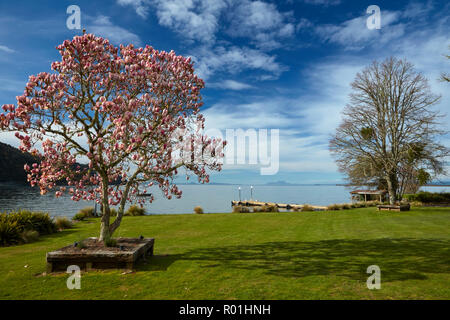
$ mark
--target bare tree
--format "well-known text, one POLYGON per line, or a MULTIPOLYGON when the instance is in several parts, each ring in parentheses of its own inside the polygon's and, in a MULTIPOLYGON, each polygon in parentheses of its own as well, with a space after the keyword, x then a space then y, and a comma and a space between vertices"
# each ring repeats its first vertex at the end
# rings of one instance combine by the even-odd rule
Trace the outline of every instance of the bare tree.
POLYGON ((407 182, 414 178, 414 174, 424 171, 434 175, 444 173, 444 158, 448 155, 449 151, 446 147, 438 143, 437 138, 446 132, 439 127, 440 113, 432 108, 439 100, 440 96, 432 94, 426 78, 422 74, 415 71, 413 65, 405 61, 391 57, 380 63, 374 62, 357 75, 352 85, 353 91, 350 96, 350 102, 343 111, 343 120, 330 141, 330 150, 335 157, 340 171, 345 173, 350 181, 355 180, 355 173, 359 174, 359 182, 370 182, 380 178, 384 179, 389 193, 390 203, 393 204, 402 197, 407 182))

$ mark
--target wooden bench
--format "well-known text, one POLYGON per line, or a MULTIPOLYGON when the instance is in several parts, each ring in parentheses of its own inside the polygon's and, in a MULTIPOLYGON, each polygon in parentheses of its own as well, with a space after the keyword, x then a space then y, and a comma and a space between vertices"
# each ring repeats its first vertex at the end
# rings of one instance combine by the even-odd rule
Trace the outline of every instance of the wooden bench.
POLYGON ((406 204, 402 205, 377 205, 378 211, 398 211, 396 212, 405 211, 409 211, 410 209, 410 204, 406 204))

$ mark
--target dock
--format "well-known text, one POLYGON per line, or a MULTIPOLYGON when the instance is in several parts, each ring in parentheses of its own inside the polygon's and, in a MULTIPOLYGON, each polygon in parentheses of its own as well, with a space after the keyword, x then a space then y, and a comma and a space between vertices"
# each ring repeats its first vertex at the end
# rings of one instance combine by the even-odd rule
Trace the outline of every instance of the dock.
MULTIPOLYGON (((248 200, 238 201, 233 200, 231 203, 232 207, 240 205, 241 206, 249 206, 253 207, 270 206, 275 206, 282 209, 288 209, 286 210, 295 209, 301 209, 305 206, 304 205, 298 204, 287 204, 283 203, 265 202, 254 200, 248 200)), ((321 206, 307 205, 313 208, 315 210, 327 210, 327 206, 321 206)))

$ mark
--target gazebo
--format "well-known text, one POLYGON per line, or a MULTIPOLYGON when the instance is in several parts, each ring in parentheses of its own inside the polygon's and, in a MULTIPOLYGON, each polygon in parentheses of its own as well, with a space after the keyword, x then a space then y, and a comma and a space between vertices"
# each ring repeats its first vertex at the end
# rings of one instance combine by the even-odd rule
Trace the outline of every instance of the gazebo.
POLYGON ((385 190, 354 190, 350 192, 352 201, 369 201, 380 200, 378 201, 384 202, 387 198, 388 192, 385 190))

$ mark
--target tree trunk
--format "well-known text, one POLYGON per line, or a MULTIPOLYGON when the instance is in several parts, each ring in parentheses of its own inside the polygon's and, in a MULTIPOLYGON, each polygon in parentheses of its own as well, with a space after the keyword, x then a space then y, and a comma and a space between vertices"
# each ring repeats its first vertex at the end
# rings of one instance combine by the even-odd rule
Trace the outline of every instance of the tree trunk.
POLYGON ((103 179, 102 196, 102 212, 101 225, 100 232, 99 241, 105 242, 106 240, 110 239, 111 235, 110 228, 110 209, 108 201, 108 187, 107 178, 103 179))
POLYGON ((390 205, 394 205, 396 203, 397 199, 397 186, 396 175, 392 173, 386 176, 386 178, 388 187, 389 199, 390 205))
POLYGON ((103 242, 111 237, 111 235, 109 229, 109 214, 106 214, 104 211, 102 216, 100 234, 99 241, 101 241, 103 242))

